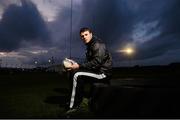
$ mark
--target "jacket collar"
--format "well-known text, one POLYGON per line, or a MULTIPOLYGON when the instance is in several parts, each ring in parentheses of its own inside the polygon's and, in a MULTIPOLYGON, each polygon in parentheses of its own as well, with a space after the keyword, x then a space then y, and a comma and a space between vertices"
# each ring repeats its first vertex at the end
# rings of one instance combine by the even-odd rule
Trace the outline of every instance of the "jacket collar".
POLYGON ((94 37, 92 37, 92 38, 87 44, 86 42, 86 46, 91 46, 94 41, 95 41, 94 37))

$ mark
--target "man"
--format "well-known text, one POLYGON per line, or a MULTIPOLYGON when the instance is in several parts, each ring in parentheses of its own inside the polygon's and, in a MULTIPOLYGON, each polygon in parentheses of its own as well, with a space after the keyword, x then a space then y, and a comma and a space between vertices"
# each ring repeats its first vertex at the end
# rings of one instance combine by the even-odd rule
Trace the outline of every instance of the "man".
POLYGON ((83 96, 84 83, 88 82, 91 83, 97 82, 109 84, 110 83, 109 79, 110 80, 112 65, 112 59, 110 54, 107 49, 105 45, 101 40, 94 37, 92 32, 91 29, 87 28, 81 28, 80 31, 80 36, 82 40, 85 44, 87 48, 86 55, 86 62, 85 62, 81 64, 74 62, 73 63, 68 69, 68 70, 73 71, 75 71, 72 78, 73 80, 73 85, 70 103, 70 106, 69 106, 71 110, 74 109, 78 108, 81 102, 82 102, 83 96))

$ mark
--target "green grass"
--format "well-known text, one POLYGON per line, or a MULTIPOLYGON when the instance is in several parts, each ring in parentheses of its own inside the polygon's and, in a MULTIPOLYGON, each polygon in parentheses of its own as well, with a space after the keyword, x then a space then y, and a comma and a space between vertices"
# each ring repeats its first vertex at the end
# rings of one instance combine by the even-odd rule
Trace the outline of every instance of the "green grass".
POLYGON ((66 97, 68 93, 58 92, 54 90, 57 89, 66 89, 68 92, 68 86, 69 84, 67 80, 66 76, 61 76, 58 74, 54 73, 31 73, 27 74, 17 74, 5 75, 1 75, 0 80, 0 107, 1 105, 0 112, 0 118, 59 118, 65 112, 65 108, 59 106, 59 104, 56 99, 55 101, 57 102, 50 101, 52 102, 46 102, 47 99, 54 96, 62 96, 66 97))
MULTIPOLYGON (((66 118, 65 112, 66 112, 64 104, 70 100, 68 95, 70 95, 67 93, 71 93, 70 88, 70 82, 68 79, 66 74, 61 75, 57 73, 43 72, 29 72, 16 73, 12 71, 13 72, 0 73, 0 118, 66 118)), ((151 70, 145 71, 145 72, 138 69, 133 70, 129 69, 117 69, 117 70, 113 72, 113 79, 128 78, 135 78, 162 77, 162 76, 155 72, 151 72, 151 70)), ((82 104, 83 108, 84 107, 83 111, 80 112, 73 115, 72 118, 93 118, 93 113, 91 113, 88 109, 87 103, 87 99, 85 99, 82 104)), ((165 77, 169 76, 168 72, 164 73, 165 72, 161 72, 159 73, 163 73, 163 77, 165 77)), ((170 73, 170 77, 175 76, 170 73)), ((88 91, 88 87, 84 88, 88 91)), ((179 72, 177 75, 176 74, 174 75, 179 76, 179 72)))

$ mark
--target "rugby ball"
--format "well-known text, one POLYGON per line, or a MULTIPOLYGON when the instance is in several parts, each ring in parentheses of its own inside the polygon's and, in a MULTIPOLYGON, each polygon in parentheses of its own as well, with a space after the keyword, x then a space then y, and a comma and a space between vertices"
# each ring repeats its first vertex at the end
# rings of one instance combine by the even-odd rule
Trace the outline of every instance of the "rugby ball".
POLYGON ((70 60, 66 58, 66 59, 63 60, 63 64, 65 68, 70 68, 72 66, 73 62, 70 60))

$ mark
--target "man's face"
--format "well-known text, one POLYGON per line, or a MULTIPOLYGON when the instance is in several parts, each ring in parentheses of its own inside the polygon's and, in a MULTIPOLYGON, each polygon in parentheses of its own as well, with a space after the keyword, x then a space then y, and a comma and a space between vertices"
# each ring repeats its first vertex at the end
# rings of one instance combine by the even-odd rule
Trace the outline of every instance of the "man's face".
POLYGON ((83 41, 85 44, 89 42, 90 42, 90 41, 92 38, 92 33, 89 32, 89 31, 85 31, 81 33, 80 32, 80 36, 83 41))

